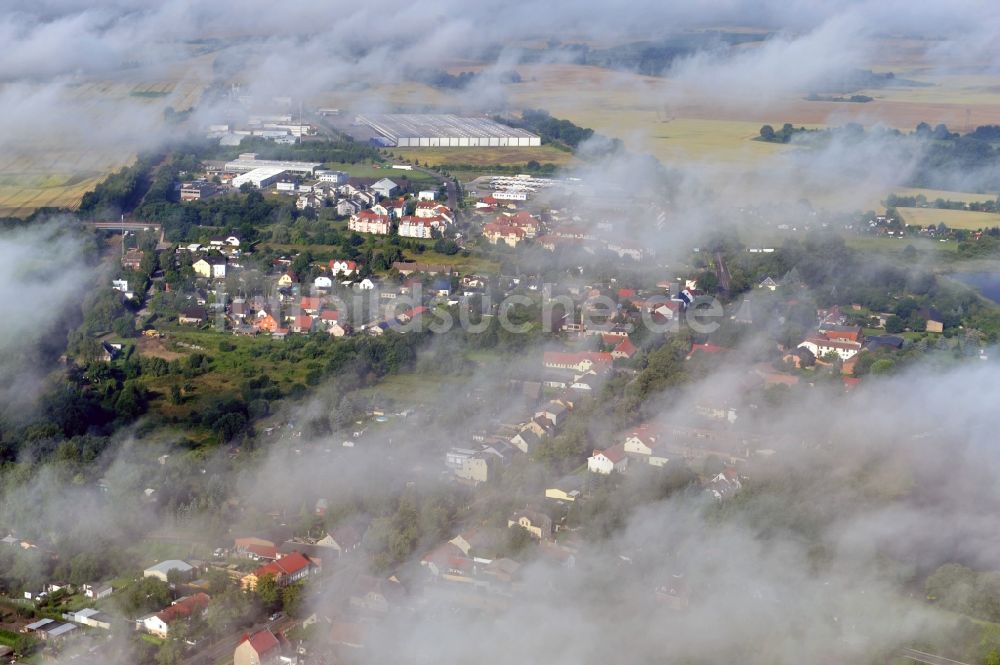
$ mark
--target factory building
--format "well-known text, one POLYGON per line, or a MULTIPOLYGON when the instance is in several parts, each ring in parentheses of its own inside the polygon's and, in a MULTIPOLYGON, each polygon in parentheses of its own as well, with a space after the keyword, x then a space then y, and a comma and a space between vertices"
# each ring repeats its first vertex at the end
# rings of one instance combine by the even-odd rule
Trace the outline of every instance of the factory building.
POLYGON ((322 164, 318 163, 272 160, 261 160, 256 158, 256 153, 243 153, 235 160, 225 163, 225 170, 229 172, 238 172, 243 173, 263 168, 275 168, 285 171, 313 175, 322 164))
POLYGON ((238 189, 245 183, 249 183, 259 189, 263 189, 278 181, 279 178, 287 172, 287 169, 276 167, 261 167, 242 174, 233 178, 231 183, 234 188, 238 189))
POLYGON ((380 135, 378 143, 396 147, 532 147, 541 145, 540 137, 525 130, 504 125, 487 118, 458 116, 449 114, 383 114, 379 115, 358 115, 355 120, 356 124, 368 126, 380 135))

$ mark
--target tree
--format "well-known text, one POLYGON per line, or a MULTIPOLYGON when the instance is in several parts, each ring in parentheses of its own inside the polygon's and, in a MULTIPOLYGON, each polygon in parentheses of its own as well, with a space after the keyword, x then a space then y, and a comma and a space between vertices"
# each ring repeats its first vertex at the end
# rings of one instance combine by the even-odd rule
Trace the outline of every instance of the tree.
POLYGON ((119 600, 123 613, 129 616, 137 616, 161 609, 171 602, 171 593, 167 583, 155 577, 144 577, 126 588, 124 592, 120 595, 119 600))
POLYGON ((181 636, 176 634, 182 622, 178 622, 171 629, 173 635, 162 643, 156 655, 156 661, 158 665, 179 665, 184 659, 184 644, 181 636))
POLYGON ((299 618, 302 607, 302 595, 303 587, 300 583, 286 586, 281 593, 281 600, 283 609, 287 615, 293 618, 299 618))
POLYGON ((760 135, 763 140, 768 141, 773 141, 775 138, 775 131, 771 125, 763 125, 760 130, 760 135))
POLYGON ((281 597, 281 591, 274 574, 268 573, 258 578, 256 586, 256 592, 258 597, 265 606, 272 607, 276 606, 279 602, 281 597))
POLYGON ((903 318, 897 315, 891 315, 886 321, 885 328, 888 333, 894 334, 903 332, 906 328, 906 323, 903 318))

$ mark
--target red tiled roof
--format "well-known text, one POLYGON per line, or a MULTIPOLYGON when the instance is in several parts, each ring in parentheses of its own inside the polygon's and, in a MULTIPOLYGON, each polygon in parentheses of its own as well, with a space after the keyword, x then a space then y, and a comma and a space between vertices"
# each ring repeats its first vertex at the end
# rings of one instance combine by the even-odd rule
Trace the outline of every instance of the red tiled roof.
POLYGON ((623 460, 626 456, 624 448, 624 443, 620 443, 603 450, 599 450, 595 449, 593 453, 594 456, 601 454, 607 458, 613 463, 617 463, 623 460))
POLYGON ((252 634, 242 641, 249 641, 251 646, 261 660, 264 660, 264 655, 280 647, 279 641, 269 629, 265 629, 252 634))
POLYGON ((617 294, 619 298, 631 298, 635 297, 636 293, 637 292, 633 289, 622 288, 618 290, 617 294))
POLYGON ((302 309, 310 309, 315 310, 320 308, 322 300, 318 297, 311 297, 305 296, 301 298, 300 305, 302 309))
POLYGON ((272 545, 271 546, 259 544, 249 544, 244 547, 246 552, 253 554, 259 557, 273 560, 278 558, 278 552, 276 547, 272 545))
POLYGON ((613 359, 610 353, 598 352, 544 352, 543 357, 543 364, 548 365, 566 365, 575 366, 585 360, 589 360, 594 364, 611 364, 613 359))
POLYGON ((635 353, 637 349, 636 348, 629 338, 625 337, 615 348, 613 352, 622 353, 629 357, 635 353))
POLYGON ((197 610, 204 609, 209 604, 209 596, 203 592, 199 592, 190 596, 180 599, 157 614, 157 617, 161 619, 164 623, 169 623, 178 619, 187 617, 191 615, 197 610))
POLYGON ((693 356, 696 351, 701 351, 707 353, 718 353, 728 351, 729 349, 708 342, 701 344, 693 344, 687 357, 689 358, 693 356))
POLYGON ((254 574, 258 579, 264 575, 271 574, 277 577, 288 575, 292 575, 309 566, 312 565, 312 561, 300 552, 293 552, 278 560, 264 565, 254 571, 254 574))
POLYGON ((339 321, 340 316, 339 311, 326 309, 320 313, 320 319, 323 321, 339 321))

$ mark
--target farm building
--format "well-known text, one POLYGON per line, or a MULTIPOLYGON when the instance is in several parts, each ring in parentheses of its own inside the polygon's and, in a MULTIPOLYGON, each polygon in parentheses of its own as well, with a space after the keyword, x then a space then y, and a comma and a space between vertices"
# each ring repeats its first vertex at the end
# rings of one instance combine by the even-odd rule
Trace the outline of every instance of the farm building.
POLYGON ((379 115, 360 115, 356 117, 356 124, 368 126, 384 138, 381 143, 397 147, 524 147, 541 146, 541 141, 538 136, 525 130, 507 126, 486 118, 476 117, 462 117, 450 114, 383 114, 379 115))

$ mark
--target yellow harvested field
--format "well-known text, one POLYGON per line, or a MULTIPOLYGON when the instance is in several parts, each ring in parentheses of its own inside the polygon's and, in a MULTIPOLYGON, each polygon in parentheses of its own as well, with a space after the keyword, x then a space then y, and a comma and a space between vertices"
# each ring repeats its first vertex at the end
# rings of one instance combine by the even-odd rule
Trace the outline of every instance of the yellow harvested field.
MULTIPOLYGON (((134 159, 136 146, 125 143, 94 146, 67 146, 64 136, 52 136, 43 141, 36 141, 14 148, 0 157, 0 216, 24 217, 41 207, 77 208, 84 193, 93 189, 108 173, 128 164, 134 159)), ((162 126, 162 112, 169 106, 178 111, 186 110, 198 103, 206 86, 186 71, 178 74, 177 79, 140 82, 89 81, 69 86, 65 92, 65 103, 80 117, 96 123, 106 118, 115 118, 123 109, 150 118, 150 127, 162 126)))
POLYGON ((536 161, 540 164, 554 164, 558 166, 565 166, 574 163, 575 159, 571 153, 546 145, 533 148, 437 148, 433 147, 412 149, 389 149, 394 155, 403 159, 433 166, 445 164, 452 165, 460 164, 479 167, 495 165, 523 165, 532 160, 536 161))
POLYGON ((966 203, 992 201, 998 199, 998 194, 985 194, 940 190, 920 188, 908 188, 904 187, 894 189, 892 193, 898 196, 914 196, 923 195, 928 201, 932 202, 938 199, 967 202, 966 203))
POLYGON ((1000 227, 1000 214, 960 210, 951 210, 928 208, 898 208, 899 213, 907 224, 925 227, 929 225, 943 223, 950 228, 958 229, 973 230, 995 227, 1000 227))

